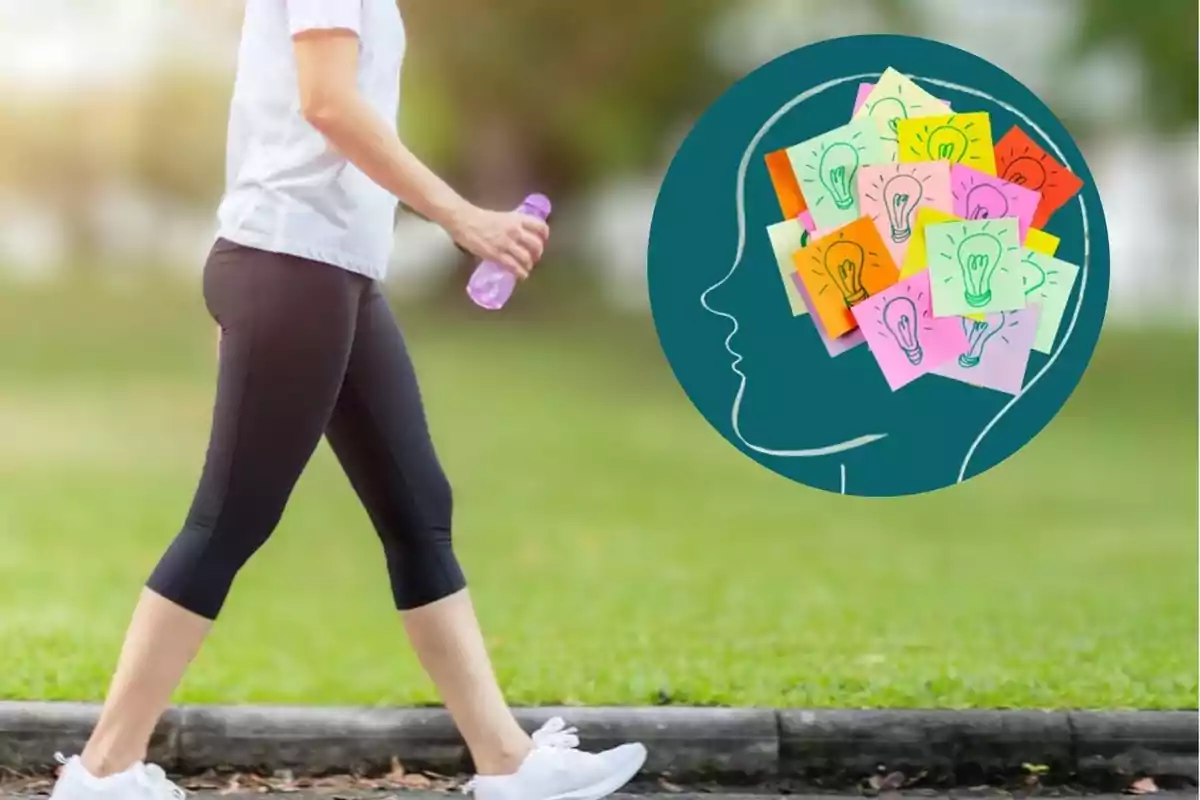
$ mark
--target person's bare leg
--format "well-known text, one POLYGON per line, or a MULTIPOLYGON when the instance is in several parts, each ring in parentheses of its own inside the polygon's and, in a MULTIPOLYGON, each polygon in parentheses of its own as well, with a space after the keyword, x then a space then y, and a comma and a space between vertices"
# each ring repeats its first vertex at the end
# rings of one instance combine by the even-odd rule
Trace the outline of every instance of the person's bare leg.
POLYGON ((145 757, 151 736, 185 671, 198 652, 212 625, 210 620, 186 610, 148 589, 144 589, 127 632, 118 663, 99 721, 81 756, 84 765, 93 776, 101 777, 122 772, 145 757))
POLYGON ((508 775, 518 769, 532 748, 530 737, 522 730, 505 701, 494 673, 468 591, 464 590, 425 606, 401 613, 405 628, 421 663, 434 682, 471 753, 478 773, 482 775, 508 775))

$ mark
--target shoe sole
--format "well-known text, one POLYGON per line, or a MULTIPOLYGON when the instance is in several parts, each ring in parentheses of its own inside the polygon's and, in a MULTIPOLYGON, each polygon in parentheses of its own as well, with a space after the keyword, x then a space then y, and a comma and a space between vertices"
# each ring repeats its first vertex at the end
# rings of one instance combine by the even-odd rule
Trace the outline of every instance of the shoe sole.
POLYGON ((546 800, 601 800, 611 795, 623 787, 633 779, 641 769, 647 759, 647 749, 642 745, 637 743, 636 747, 629 747, 630 751, 635 754, 620 769, 596 784, 566 793, 553 796, 546 800))

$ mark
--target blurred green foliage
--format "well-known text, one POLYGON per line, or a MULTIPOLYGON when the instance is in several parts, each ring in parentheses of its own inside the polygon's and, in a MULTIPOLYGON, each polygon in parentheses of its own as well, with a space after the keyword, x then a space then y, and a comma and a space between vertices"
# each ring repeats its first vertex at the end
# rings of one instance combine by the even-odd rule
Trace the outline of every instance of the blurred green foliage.
POLYGON ((443 165, 453 172, 456 164, 485 172, 487 191, 506 191, 493 185, 496 174, 522 182, 532 173, 546 189, 558 195, 573 192, 613 172, 650 169, 667 156, 665 144, 681 121, 699 112, 723 90, 726 81, 706 54, 707 36, 717 14, 727 6, 722 0, 676 0, 670 3, 621 0, 590 4, 513 0, 500 4, 483 0, 458 0, 451 4, 415 3, 404 5, 415 76, 409 85, 431 79, 449 98, 445 111, 454 115, 454 124, 437 126, 439 132, 454 131, 454 147, 443 165), (507 167, 478 162, 480 158, 502 160, 507 167))
POLYGON ((1198 70, 1197 55, 1198 4, 1193 0, 1084 0, 1084 14, 1076 45, 1077 52, 1088 53, 1102 46, 1115 44, 1135 54, 1146 70, 1145 98, 1154 123, 1160 130, 1169 131, 1197 125, 1198 70))
MULTIPOLYGON (((617 0, 591 4, 536 0, 428 2, 402 2, 410 34, 410 54, 404 80, 402 129, 415 150, 480 203, 510 203, 534 184, 565 201, 585 194, 605 177, 660 169, 693 119, 739 76, 723 74, 709 51, 712 30, 735 5, 727 0, 617 0)), ((230 77, 171 56, 137 85, 36 98, 10 97, 0 118, 0 182, 26 197, 49 201, 66 220, 74 269, 87 269, 97 234, 88 215, 102 187, 115 176, 147 191, 164 209, 183 208, 208 215, 221 190, 230 77)), ((1086 54, 1112 45, 1134 54, 1145 67, 1151 123, 1162 133, 1194 125, 1197 117, 1196 4, 1188 0, 1080 0, 1081 19, 1067 52, 1086 54)), ((891 31, 921 33, 921 5, 907 0, 843 0, 872 8, 891 31)), ((240 20, 235 3, 210 4, 189 0, 186 6, 235 38, 240 20)), ((813 15, 832 12, 839 5, 828 0, 810 0, 813 15)))

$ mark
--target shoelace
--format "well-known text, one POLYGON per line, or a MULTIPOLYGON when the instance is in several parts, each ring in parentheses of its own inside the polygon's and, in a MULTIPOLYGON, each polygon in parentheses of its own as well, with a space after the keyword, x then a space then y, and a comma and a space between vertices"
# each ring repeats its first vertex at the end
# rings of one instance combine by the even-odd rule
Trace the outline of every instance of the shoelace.
MULTIPOLYGON (((137 781, 152 791, 156 797, 166 800, 186 800, 186 792, 168 779, 161 767, 153 764, 142 764, 135 768, 135 773, 137 781)), ((71 761, 60 752, 56 752, 53 757, 61 765, 66 765, 71 761)))
MULTIPOLYGON (((568 726, 566 722, 560 717, 554 717, 549 720, 537 731, 531 737, 535 748, 575 749, 580 745, 577 728, 568 726)), ((476 779, 474 777, 461 787, 461 792, 465 794, 473 793, 476 787, 476 779)))
POLYGON ((535 747, 571 749, 579 747, 579 740, 576 727, 568 727, 566 722, 561 717, 554 717, 531 736, 535 747))

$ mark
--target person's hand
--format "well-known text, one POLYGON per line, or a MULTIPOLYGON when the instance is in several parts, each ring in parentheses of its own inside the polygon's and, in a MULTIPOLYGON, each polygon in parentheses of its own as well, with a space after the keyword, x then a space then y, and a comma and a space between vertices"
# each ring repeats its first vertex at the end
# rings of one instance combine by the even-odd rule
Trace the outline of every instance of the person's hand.
POLYGON ((481 259, 498 263, 521 280, 525 279, 540 260, 549 237, 549 227, 545 222, 533 216, 518 212, 495 212, 467 205, 450 223, 449 232, 459 246, 481 259))

